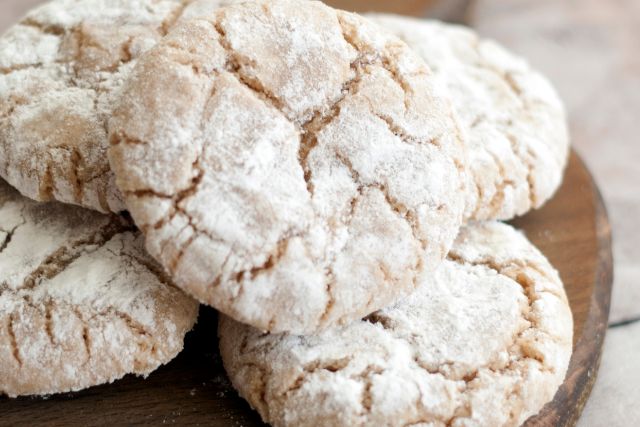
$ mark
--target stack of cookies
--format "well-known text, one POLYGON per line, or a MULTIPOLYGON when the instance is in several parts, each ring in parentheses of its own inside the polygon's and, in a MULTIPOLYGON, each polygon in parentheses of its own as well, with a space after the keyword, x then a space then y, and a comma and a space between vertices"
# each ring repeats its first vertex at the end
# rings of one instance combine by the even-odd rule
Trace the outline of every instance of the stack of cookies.
POLYGON ((359 16, 307 0, 55 0, 31 12, 0 39, 0 176, 0 275, 0 393, 12 396, 49 394, 81 389, 120 378, 129 372, 145 376, 177 355, 196 320, 199 302, 221 312, 218 333, 223 361, 233 385, 267 423, 277 426, 453 425, 519 425, 551 399, 564 379, 572 349, 572 317, 561 280, 544 256, 517 230, 502 222, 544 205, 561 183, 569 147, 564 108, 547 80, 505 49, 458 26, 384 15, 359 16))

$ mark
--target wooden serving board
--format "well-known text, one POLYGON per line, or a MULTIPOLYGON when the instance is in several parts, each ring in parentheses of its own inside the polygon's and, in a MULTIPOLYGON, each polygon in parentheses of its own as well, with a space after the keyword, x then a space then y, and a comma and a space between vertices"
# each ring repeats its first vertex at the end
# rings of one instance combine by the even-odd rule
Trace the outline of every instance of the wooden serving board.
POLYGON ((512 222, 513 225, 524 230, 527 236, 547 257, 558 270, 566 288, 574 319, 574 351, 565 381, 553 400, 536 416, 527 421, 526 426, 563 427, 576 425, 594 384, 599 366, 608 320, 613 277, 613 264, 611 244, 611 229, 602 197, 586 166, 576 153, 572 151, 564 182, 555 197, 541 209, 512 222))
MULTIPOLYGON (((154 373, 147 379, 129 377, 110 385, 96 387, 82 392, 42 398, 0 399, 0 425, 14 426, 59 425, 155 425, 162 424, 224 426, 262 426, 261 420, 233 390, 224 372, 217 349, 216 328, 216 315, 213 309, 202 308, 197 328, 188 335, 184 352, 174 361, 154 373)), ((612 278, 612 263, 610 229, 604 205, 598 190, 584 164, 574 152, 571 157, 564 184, 554 199, 541 209, 513 222, 534 242, 558 269, 566 286, 575 322, 574 353, 566 380, 553 401, 537 416, 530 419, 525 426, 573 426, 578 419, 595 380, 607 324, 612 278)))

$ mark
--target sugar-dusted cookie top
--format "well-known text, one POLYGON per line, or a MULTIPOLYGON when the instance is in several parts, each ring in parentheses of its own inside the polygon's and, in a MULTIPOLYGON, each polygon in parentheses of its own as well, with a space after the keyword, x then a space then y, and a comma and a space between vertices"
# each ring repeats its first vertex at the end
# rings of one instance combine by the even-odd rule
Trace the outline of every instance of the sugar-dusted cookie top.
POLYGON ((357 15, 335 10, 319 2, 296 0, 265 0, 233 5, 178 27, 137 63, 110 124, 110 161, 131 214, 146 236, 147 248, 185 290, 232 317, 268 331, 312 332, 335 324, 349 322, 395 301, 415 288, 417 275, 438 265, 447 253, 462 221, 465 176, 463 146, 448 100, 441 96, 426 65, 401 42, 357 15))
POLYGON ((401 38, 425 60, 441 83, 447 88, 467 137, 470 177, 468 209, 467 217, 472 220, 509 219, 540 207, 553 195, 560 185, 568 158, 569 140, 565 110, 555 90, 546 78, 530 67, 525 60, 511 53, 495 42, 481 38, 472 30, 461 26, 389 15, 368 15, 372 20, 401 38))
POLYGON ((39 395, 72 391, 112 381, 130 373, 146 375, 173 358, 182 349, 184 336, 194 324, 198 310, 198 303, 170 284, 158 265, 145 253, 141 236, 124 220, 57 203, 39 204, 22 197, 5 182, 0 180, 0 395, 39 395))
POLYGON ((572 350, 572 317, 563 286, 556 272, 540 252, 510 226, 499 223, 484 223, 464 228, 448 258, 435 275, 423 276, 418 291, 399 303, 345 327, 333 329, 316 336, 268 335, 223 316, 219 326, 220 347, 225 367, 235 388, 261 415, 264 420, 274 426, 404 426, 408 425, 459 426, 519 426, 551 400, 565 376, 572 350))
POLYGON ((0 38, 0 175, 27 197, 41 201, 55 200, 79 205, 104 212, 117 212, 124 209, 121 196, 115 185, 106 154, 108 145, 106 127, 118 90, 137 58, 155 44, 177 22, 214 9, 232 0, 53 0, 33 10, 0 38))

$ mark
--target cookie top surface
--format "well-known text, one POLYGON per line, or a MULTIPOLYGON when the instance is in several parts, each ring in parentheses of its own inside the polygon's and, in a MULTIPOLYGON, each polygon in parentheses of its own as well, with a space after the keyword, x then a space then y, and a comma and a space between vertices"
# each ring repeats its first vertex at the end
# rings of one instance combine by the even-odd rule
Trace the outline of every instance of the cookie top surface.
POLYGON ((426 65, 401 42, 359 17, 310 0, 253 1, 222 8, 209 16, 180 26, 138 61, 110 124, 110 161, 133 218, 146 235, 147 249, 185 290, 228 315, 266 331, 306 333, 359 318, 389 304, 412 290, 419 272, 435 268, 445 256, 463 219, 465 177, 463 147, 448 99, 441 97, 426 65))
POLYGON ((41 201, 55 200, 79 205, 103 212, 119 212, 125 208, 110 169, 106 153, 108 146, 106 125, 119 89, 137 58, 156 43, 176 21, 181 21, 207 9, 211 10, 225 2, 206 0, 54 0, 29 12, 23 19, 0 38, 0 175, 27 197, 41 201))
POLYGON ((485 223, 464 228, 448 258, 434 276, 423 278, 424 284, 412 295, 396 305, 377 312, 347 327, 330 330, 316 336, 268 335, 225 317, 221 318, 219 327, 220 345, 224 365, 234 385, 267 422, 275 426, 451 425, 456 426, 518 426, 553 397, 565 375, 572 350, 572 317, 561 281, 546 259, 523 236, 508 225, 497 223, 485 223))
POLYGON ((560 185, 568 157, 569 142, 566 115, 562 104, 555 90, 546 78, 531 68, 525 60, 511 53, 493 41, 482 39, 471 29, 443 23, 389 15, 368 15, 372 20, 401 38, 425 60, 441 83, 448 88, 455 109, 467 134, 470 177, 470 197, 467 216, 472 220, 509 219, 539 207, 551 197, 560 185))
POLYGON ((145 375, 172 359, 182 348, 184 335, 190 330, 197 316, 198 303, 167 282, 160 268, 144 251, 142 237, 124 220, 61 204, 38 204, 21 196, 4 181, 0 182, 0 395, 38 395, 72 391, 115 380, 129 373, 145 375))

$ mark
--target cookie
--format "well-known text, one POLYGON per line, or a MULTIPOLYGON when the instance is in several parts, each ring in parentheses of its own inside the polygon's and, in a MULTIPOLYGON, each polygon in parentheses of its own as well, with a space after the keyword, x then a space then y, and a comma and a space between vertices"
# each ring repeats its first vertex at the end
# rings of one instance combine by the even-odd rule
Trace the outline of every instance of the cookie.
POLYGON ((396 305, 373 314, 346 327, 331 330, 316 336, 268 335, 222 316, 219 326, 220 348, 225 367, 235 388, 260 414, 265 421, 275 426, 358 426, 371 425, 402 426, 407 425, 452 426, 518 426, 552 399, 565 375, 572 350, 572 316, 560 278, 544 256, 517 231, 505 224, 490 222, 464 228, 448 257, 436 274, 422 276, 423 285, 412 295, 396 305))
POLYGON ((38 204, 23 197, 0 180, 0 396, 41 395, 80 390, 94 385, 111 382, 129 373, 146 376, 161 365, 173 359, 182 348, 184 335, 192 328, 197 316, 199 304, 169 283, 159 267, 144 251, 142 238, 127 221, 78 208, 59 204, 38 204))
POLYGON ((183 289, 230 316, 264 330, 307 333, 356 319, 389 304, 415 287, 417 275, 438 265, 448 251, 463 218, 465 177, 463 146, 448 99, 441 97, 426 65, 401 42, 358 16, 333 9, 319 2, 298 0, 260 1, 233 5, 178 27, 137 62, 110 123, 110 162, 135 223, 145 232, 147 248, 183 289))
POLYGON ((225 1, 195 0, 54 0, 32 11, 0 39, 0 175, 27 197, 40 201, 58 200, 105 212, 118 212, 124 209, 122 198, 115 185, 106 154, 108 143, 106 125, 119 89, 138 57, 155 44, 175 22, 223 5, 225 1))
POLYGON ((482 39, 472 30, 461 26, 389 15, 368 15, 372 20, 401 38, 425 60, 441 83, 448 88, 455 109, 467 134, 470 176, 468 211, 467 216, 472 220, 509 219, 540 207, 551 198, 560 185, 568 158, 569 140, 565 110, 555 90, 546 78, 530 67, 526 61, 509 52, 495 42, 482 39))

